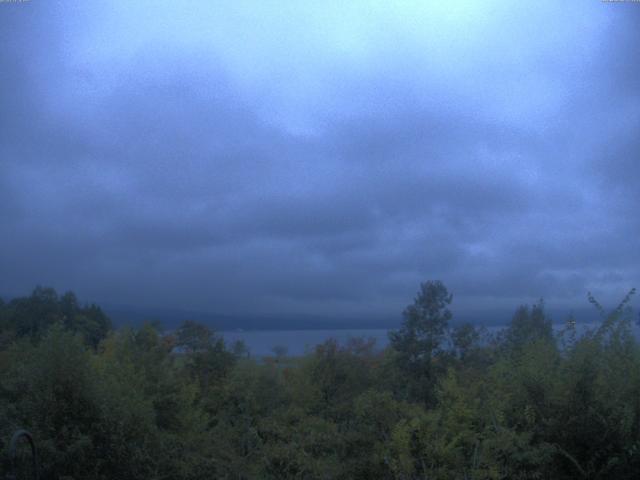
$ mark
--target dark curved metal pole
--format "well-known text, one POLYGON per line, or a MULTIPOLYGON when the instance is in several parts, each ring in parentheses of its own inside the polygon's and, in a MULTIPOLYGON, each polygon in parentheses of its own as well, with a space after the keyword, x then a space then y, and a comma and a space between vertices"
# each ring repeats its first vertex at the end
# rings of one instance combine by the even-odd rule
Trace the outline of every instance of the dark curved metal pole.
POLYGON ((14 473, 14 477, 15 479, 16 463, 16 454, 18 443, 21 437, 25 437, 28 441, 31 447, 32 455, 32 460, 33 468, 36 480, 39 480, 38 462, 36 446, 32 436, 29 432, 23 429, 20 429, 15 432, 11 439, 9 449, 12 461, 12 465, 14 473))

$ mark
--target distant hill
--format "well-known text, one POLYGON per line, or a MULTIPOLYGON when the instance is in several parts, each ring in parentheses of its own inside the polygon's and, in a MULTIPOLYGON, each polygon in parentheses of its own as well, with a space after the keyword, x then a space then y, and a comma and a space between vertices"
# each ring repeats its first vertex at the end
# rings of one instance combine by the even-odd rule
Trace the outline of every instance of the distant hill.
MULTIPOLYGON (((205 324, 218 331, 241 330, 308 330, 331 329, 391 329, 398 328, 402 322, 401 312, 394 316, 357 318, 349 317, 330 317, 315 315, 231 315, 172 308, 158 308, 111 304, 96 302, 110 318, 116 327, 127 325, 140 326, 146 321, 158 321, 167 330, 175 329, 185 320, 194 320, 205 324)), ((515 303, 512 308, 477 311, 458 311, 454 304, 452 308, 453 316, 452 325, 467 322, 478 325, 499 326, 508 324, 517 306, 515 303)), ((598 312, 588 304, 572 310, 548 308, 548 312, 556 325, 564 322, 572 312, 579 324, 599 321, 598 312)), ((13 295, 0 295, 4 301, 9 301, 13 295)))
POLYGON ((114 306, 104 305, 104 310, 116 326, 128 325, 137 326, 147 321, 157 321, 166 329, 173 329, 180 325, 184 320, 193 320, 208 325, 217 331, 238 329, 251 330, 335 329, 372 328, 394 328, 400 324, 400 317, 395 321, 381 319, 367 320, 348 318, 331 318, 307 315, 287 316, 230 315, 175 309, 162 309, 126 306, 114 306))
MULTIPOLYGON (((328 329, 389 329, 398 328, 401 323, 401 313, 394 318, 342 318, 307 315, 287 316, 263 315, 228 315, 177 309, 166 309, 129 306, 115 306, 106 304, 101 306, 117 327, 125 325, 138 326, 147 321, 156 321, 169 330, 176 328, 185 320, 193 320, 207 325, 218 331, 238 330, 305 330, 328 329)), ((467 322, 478 325, 493 326, 506 325, 510 320, 517 305, 514 305, 513 309, 477 312, 457 312, 453 309, 454 317, 452 323, 457 324, 467 322)), ((587 307, 570 311, 566 309, 548 309, 555 324, 564 322, 572 312, 578 322, 585 323, 597 321, 598 315, 594 308, 587 307)))

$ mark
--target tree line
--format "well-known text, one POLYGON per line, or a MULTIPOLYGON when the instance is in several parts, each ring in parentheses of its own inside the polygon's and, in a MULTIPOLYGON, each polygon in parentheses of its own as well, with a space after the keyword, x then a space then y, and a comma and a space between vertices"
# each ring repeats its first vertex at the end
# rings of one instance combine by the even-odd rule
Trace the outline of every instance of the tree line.
POLYGON ((7 443, 14 430, 25 427, 33 434, 40 453, 41 479, 488 479, 633 479, 640 473, 640 347, 632 331, 631 293, 609 314, 591 294, 588 299, 602 314, 601 324, 579 335, 571 318, 561 332, 555 332, 542 302, 517 308, 508 327, 492 336, 470 324, 452 326, 451 295, 439 280, 422 283, 414 301, 404 310, 402 327, 389 333, 390 345, 381 352, 370 339, 353 339, 342 345, 330 339, 302 357, 252 358, 241 343, 230 345, 207 326, 188 321, 171 333, 153 323, 116 329, 97 305, 80 305, 73 292, 60 295, 48 288, 36 288, 30 296, 0 303, 0 444, 3 469, 8 470, 7 443))

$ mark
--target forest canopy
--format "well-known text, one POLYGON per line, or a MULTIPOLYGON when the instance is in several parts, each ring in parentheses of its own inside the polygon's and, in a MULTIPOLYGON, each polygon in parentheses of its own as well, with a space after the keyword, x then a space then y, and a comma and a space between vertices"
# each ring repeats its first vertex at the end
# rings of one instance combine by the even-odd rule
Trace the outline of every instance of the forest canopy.
POLYGON ((289 357, 280 349, 273 357, 253 358, 242 344, 230 345, 209 326, 186 320, 176 331, 165 332, 156 324, 115 329, 98 305, 81 305, 73 293, 57 294, 53 289, 37 287, 30 296, 0 302, 0 439, 5 473, 9 473, 8 441, 14 431, 23 427, 31 432, 39 449, 42 479, 496 479, 631 479, 640 471, 640 347, 633 333, 632 312, 628 305, 634 290, 609 314, 591 294, 588 299, 601 312, 601 323, 579 333, 575 319, 569 319, 561 330, 554 329, 543 302, 517 308, 509 325, 493 336, 471 324, 456 324, 449 308, 454 298, 439 280, 422 283, 415 299, 404 311, 400 329, 390 332, 389 345, 381 350, 369 339, 353 339, 344 345, 330 339, 302 357, 289 357))

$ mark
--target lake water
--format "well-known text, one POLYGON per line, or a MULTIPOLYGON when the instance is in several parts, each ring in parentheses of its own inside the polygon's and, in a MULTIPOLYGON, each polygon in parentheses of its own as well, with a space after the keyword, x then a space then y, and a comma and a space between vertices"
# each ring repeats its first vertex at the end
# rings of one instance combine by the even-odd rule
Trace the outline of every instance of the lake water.
MULTIPOLYGON (((224 336, 226 344, 230 346, 237 340, 243 340, 253 357, 261 357, 273 355, 273 350, 276 346, 286 348, 287 355, 296 356, 301 355, 313 350, 316 346, 331 338, 336 339, 340 344, 344 344, 351 338, 373 338, 376 342, 376 347, 382 349, 388 345, 388 329, 329 329, 325 330, 269 330, 225 331, 219 332, 224 336)), ((596 326, 596 324, 577 324, 577 331, 581 332, 596 326)), ((495 326, 486 328, 487 332, 494 333, 505 327, 495 326)), ((640 328, 634 324, 634 333, 636 338, 640 338, 640 328)), ((566 324, 556 324, 553 329, 558 331, 564 328, 566 324)))

